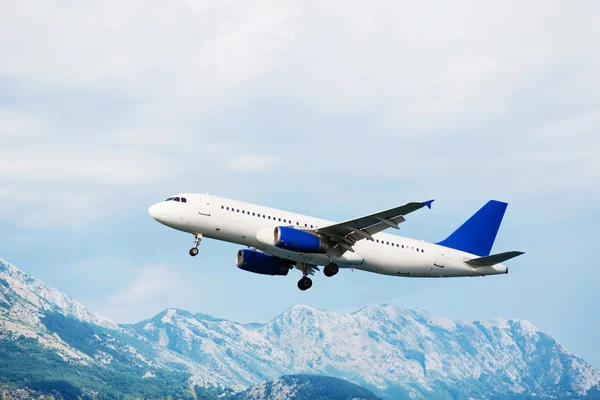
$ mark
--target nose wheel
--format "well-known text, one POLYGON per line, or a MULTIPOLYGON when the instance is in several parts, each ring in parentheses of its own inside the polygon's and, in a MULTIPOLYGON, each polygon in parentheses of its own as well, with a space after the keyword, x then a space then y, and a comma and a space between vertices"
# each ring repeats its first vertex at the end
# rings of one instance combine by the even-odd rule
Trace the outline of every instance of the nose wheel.
POLYGON ((199 233, 195 233, 197 234, 194 234, 194 247, 189 250, 189 252, 190 256, 194 257, 195 256, 199 253, 199 251, 198 247, 202 239, 203 235, 199 233))
POLYGON ((335 275, 339 272, 339 268, 337 264, 333 263, 331 263, 324 267, 324 268, 323 272, 325 276, 330 277, 334 276, 335 275))
POLYGON ((298 283, 298 288, 303 291, 304 291, 312 287, 312 280, 309 278, 305 276, 306 277, 301 278, 298 283))

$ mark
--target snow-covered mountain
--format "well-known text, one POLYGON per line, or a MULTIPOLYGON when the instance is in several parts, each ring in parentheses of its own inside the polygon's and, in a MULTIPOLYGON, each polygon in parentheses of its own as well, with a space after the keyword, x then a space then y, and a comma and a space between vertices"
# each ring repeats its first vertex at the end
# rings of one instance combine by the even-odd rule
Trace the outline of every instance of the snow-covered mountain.
POLYGON ((293 373, 321 374, 343 378, 371 389, 377 394, 390 398, 447 398, 469 396, 484 398, 494 395, 516 395, 548 397, 581 396, 592 393, 600 382, 600 372, 569 352, 553 338, 539 331, 527 321, 498 319, 478 322, 461 322, 435 316, 422 310, 404 310, 392 305, 370 306, 351 314, 325 312, 301 305, 293 307, 266 324, 248 326, 173 309, 167 310, 152 319, 131 326, 136 332, 152 341, 205 365, 213 375, 211 380, 225 382, 228 387, 239 388, 272 377, 293 373))
MULTIPOLYGON (((92 357, 77 348, 70 345, 57 334, 46 326, 48 321, 47 316, 51 316, 50 319, 58 315, 77 321, 117 332, 124 331, 120 327, 108 319, 92 312, 82 305, 57 290, 26 274, 14 266, 0 259, 0 338, 24 336, 28 338, 34 338, 46 347, 54 349, 64 359, 85 364, 92 361, 92 357)), ((121 350, 131 353, 134 357, 139 356, 134 348, 128 347, 121 350)), ((140 356, 140 361, 145 358, 140 356)))
POLYGON ((479 398, 527 396, 546 398, 567 397, 600 398, 600 372, 567 350, 553 338, 539 331, 527 321, 499 319, 471 322, 456 321, 435 316, 422 310, 404 310, 392 305, 370 306, 351 314, 320 311, 306 306, 292 307, 266 324, 242 324, 176 309, 165 310, 153 318, 136 324, 119 326, 87 309, 82 305, 0 259, 0 339, 7 341, 22 335, 36 340, 47 349, 55 352, 67 361, 90 365, 136 365, 131 373, 145 379, 152 379, 165 371, 188 371, 191 383, 204 387, 221 387, 242 391, 261 382, 291 374, 317 374, 342 378, 370 389, 382 398, 479 398))
POLYGON ((187 361, 160 346, 155 346, 143 337, 123 328, 106 318, 99 316, 64 294, 19 270, 14 266, 0 259, 0 395, 12 398, 37 398, 39 394, 56 391, 69 394, 66 398, 96 398, 99 392, 103 398, 115 398, 127 394, 145 398, 165 396, 164 388, 169 386, 171 395, 177 398, 193 398, 188 380, 189 373, 177 371, 158 360, 171 359, 177 364, 187 367, 187 361), (163 353, 171 353, 171 357, 164 357, 163 353))

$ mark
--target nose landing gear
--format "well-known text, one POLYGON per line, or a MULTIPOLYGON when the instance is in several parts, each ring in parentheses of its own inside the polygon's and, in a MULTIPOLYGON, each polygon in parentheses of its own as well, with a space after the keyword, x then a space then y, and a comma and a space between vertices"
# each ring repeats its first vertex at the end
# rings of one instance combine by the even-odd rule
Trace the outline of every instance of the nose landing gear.
POLYGON ((199 253, 199 251, 198 247, 203 237, 203 235, 199 233, 195 233, 197 234, 194 234, 194 247, 189 250, 189 252, 190 256, 194 257, 195 256, 199 253))

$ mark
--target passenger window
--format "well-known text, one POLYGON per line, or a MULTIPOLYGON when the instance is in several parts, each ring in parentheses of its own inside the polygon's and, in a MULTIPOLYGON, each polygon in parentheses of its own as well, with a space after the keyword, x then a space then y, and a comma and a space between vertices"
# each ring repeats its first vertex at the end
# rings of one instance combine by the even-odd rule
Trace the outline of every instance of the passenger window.
POLYGON ((386 242, 387 245, 389 245, 389 242, 386 242))
POLYGON ((296 222, 296 225, 299 225, 299 222, 296 222))
POLYGON ((255 216, 255 213, 253 211, 252 215, 255 216))
POLYGON ((226 207, 226 210, 229 210, 229 207, 226 207))
POLYGON ((379 243, 379 240, 377 238, 376 242, 379 243))
POLYGON ((245 212, 246 211, 242 210, 242 214, 245 214, 245 212))
POLYGON ((404 249, 404 245, 402 245, 403 250, 404 249))
POLYGON ((271 216, 268 216, 269 221, 271 218, 271 216))
POLYGON ((424 249, 421 249, 421 252, 424 253, 424 249))
POLYGON ((277 218, 279 219, 277 220, 281 222, 281 218, 277 218))
POLYGON ((310 225, 311 228, 313 228, 313 225, 310 225))
POLYGON ((237 210, 238 214, 240 211, 238 208, 237 210))

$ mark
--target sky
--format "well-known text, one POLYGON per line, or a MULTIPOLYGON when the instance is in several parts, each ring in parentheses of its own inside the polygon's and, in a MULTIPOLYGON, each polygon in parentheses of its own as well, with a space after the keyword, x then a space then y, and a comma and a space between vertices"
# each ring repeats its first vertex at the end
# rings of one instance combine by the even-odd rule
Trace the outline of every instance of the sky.
POLYGON ((527 319, 596 367, 600 367, 599 329, 600 273, 596 255, 600 214, 600 51, 600 4, 596 1, 457 1, 453 2, 357 1, 91 1, 74 3, 66 0, 0 1, 0 257, 119 323, 138 322, 171 306, 242 322, 266 322, 296 303, 347 313, 371 304, 392 303, 466 321, 496 317, 527 319), (401 227, 400 235, 431 241, 442 240, 490 198, 510 203, 493 251, 522 250, 527 254, 509 262, 510 274, 481 278, 439 279, 396 278, 357 271, 343 271, 334 278, 316 277, 310 291, 297 290, 297 270, 282 278, 254 275, 235 268, 236 245, 204 240, 195 259, 187 254, 194 238, 156 223, 147 213, 148 206, 176 192, 206 192, 332 220, 344 220, 413 201, 436 198, 433 209, 414 212, 401 227))

